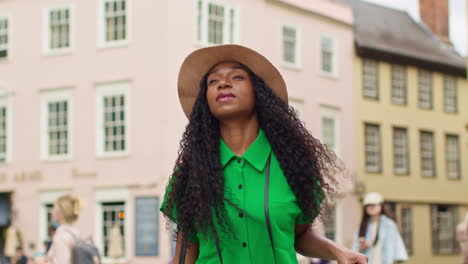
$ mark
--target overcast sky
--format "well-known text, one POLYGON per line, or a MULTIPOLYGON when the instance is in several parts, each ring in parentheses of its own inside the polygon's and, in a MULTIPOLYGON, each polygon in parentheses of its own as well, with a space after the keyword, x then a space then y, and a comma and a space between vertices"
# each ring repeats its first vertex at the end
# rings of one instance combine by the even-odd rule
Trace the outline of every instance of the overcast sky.
MULTIPOLYGON (((450 38, 456 49, 463 55, 467 55, 467 46, 466 35, 467 25, 466 10, 467 12, 466 4, 466 0, 449 0, 449 12, 450 38)), ((405 10, 414 18, 419 21, 420 20, 419 11, 419 0, 365 0, 365 1, 379 4, 399 9, 405 10)))

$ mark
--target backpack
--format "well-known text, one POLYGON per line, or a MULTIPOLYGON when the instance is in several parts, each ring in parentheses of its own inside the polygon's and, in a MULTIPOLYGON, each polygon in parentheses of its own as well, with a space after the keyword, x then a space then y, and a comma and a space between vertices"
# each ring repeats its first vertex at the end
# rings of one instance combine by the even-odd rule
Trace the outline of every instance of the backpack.
POLYGON ((77 237, 74 233, 67 230, 66 231, 66 232, 72 235, 76 242, 72 248, 72 263, 75 264, 101 264, 100 255, 98 250, 96 246, 90 241, 89 242, 81 239, 77 237))
POLYGON ((99 252, 95 245, 89 242, 87 242, 83 240, 78 240, 72 250, 72 263, 75 264, 101 264, 99 252))

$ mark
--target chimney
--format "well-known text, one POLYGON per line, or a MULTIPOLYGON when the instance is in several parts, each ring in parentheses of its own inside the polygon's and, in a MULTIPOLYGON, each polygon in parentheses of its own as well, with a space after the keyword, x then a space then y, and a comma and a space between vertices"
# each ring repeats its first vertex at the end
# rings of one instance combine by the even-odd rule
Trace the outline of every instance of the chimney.
POLYGON ((447 44, 451 45, 449 37, 449 28, 448 5, 448 0, 419 0, 420 12, 420 16, 425 25, 436 35, 438 36, 441 41, 447 44))

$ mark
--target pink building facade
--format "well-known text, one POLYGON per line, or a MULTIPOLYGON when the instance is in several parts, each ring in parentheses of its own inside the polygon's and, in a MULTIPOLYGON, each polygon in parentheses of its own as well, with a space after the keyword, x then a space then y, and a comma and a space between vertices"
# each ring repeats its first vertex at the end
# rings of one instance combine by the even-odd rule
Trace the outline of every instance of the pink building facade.
POLYGON ((192 50, 209 45, 237 43, 253 48, 268 57, 282 73, 288 85, 290 101, 313 134, 334 150, 347 166, 347 180, 343 180, 340 197, 334 197, 337 201, 334 223, 327 224, 326 233, 348 247, 358 222, 357 201, 353 193, 354 140, 352 88, 353 78, 353 22, 351 10, 345 6, 328 1, 272 0, 195 0, 171 1, 106 0, 88 1, 66 0, 24 1, 4 0, 0 4, 0 232, 10 225, 20 228, 27 253, 40 252, 47 233, 51 206, 57 197, 68 192, 79 195, 86 205, 77 224, 83 237, 92 237, 104 256, 107 252, 110 230, 117 225, 124 237, 124 256, 116 259, 105 258, 105 263, 167 263, 171 255, 172 242, 163 217, 158 211, 176 155, 180 138, 187 121, 179 105, 176 88, 178 69, 185 56, 192 50))

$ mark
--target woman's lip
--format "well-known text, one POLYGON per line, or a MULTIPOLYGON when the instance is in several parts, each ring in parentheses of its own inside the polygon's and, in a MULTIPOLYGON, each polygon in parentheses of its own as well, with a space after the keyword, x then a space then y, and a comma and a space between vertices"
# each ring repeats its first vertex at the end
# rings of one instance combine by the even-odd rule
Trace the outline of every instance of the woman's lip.
POLYGON ((235 96, 234 94, 230 93, 223 93, 219 94, 216 98, 216 101, 221 102, 229 101, 233 99, 235 96))

